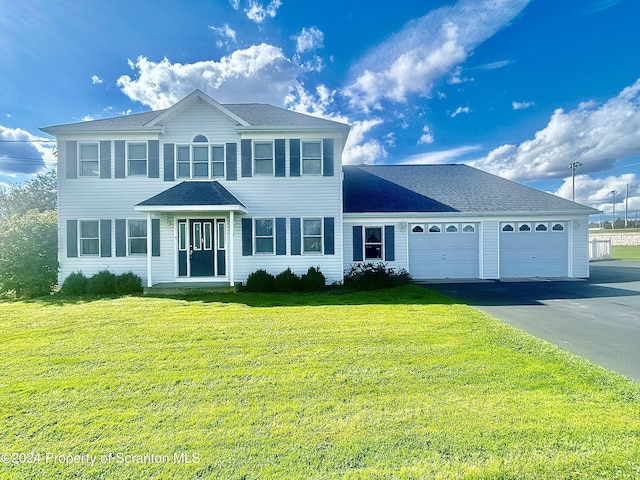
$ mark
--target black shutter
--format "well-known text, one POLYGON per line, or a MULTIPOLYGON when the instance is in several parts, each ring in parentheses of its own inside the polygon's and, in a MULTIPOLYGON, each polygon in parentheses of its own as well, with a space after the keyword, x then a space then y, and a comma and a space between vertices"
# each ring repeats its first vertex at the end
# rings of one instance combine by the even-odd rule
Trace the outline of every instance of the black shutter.
POLYGON ((286 177, 285 156, 286 143, 284 139, 275 139, 275 177, 286 177))
POLYGON ((152 250, 152 256, 156 257, 160 256, 160 219, 151 219, 152 250))
POLYGON ((125 141, 115 141, 114 144, 115 170, 114 174, 115 178, 125 178, 126 174, 125 155, 125 141))
POLYGON ((77 141, 66 141, 65 147, 66 153, 66 179, 73 179, 77 178, 78 174, 77 169, 77 141))
POLYGON ((301 218, 290 218, 291 238, 291 255, 301 255, 301 218))
POLYGON ((100 174, 100 178, 111 178, 111 141, 100 141, 99 166, 100 174))
POLYGON ((324 254, 329 255, 335 254, 334 224, 334 217, 324 217, 324 254))
POLYGON ((276 218, 276 230, 275 234, 276 238, 276 255, 286 255, 286 218, 276 218))
POLYGON ((159 178, 159 140, 148 140, 148 178, 159 178))
POLYGON ((116 257, 125 257, 127 253, 126 225, 126 219, 115 219, 115 233, 116 253, 116 257))
POLYGON ((253 252, 252 239, 252 218, 242 218, 242 256, 251 256, 253 252))
POLYGON ((111 257, 111 220, 100 220, 100 257, 111 257))
POLYGON ((241 142, 241 177, 252 177, 252 141, 244 138, 241 142))
POLYGON ((323 176, 334 176, 334 141, 331 137, 327 139, 323 139, 323 176))
POLYGON ((175 178, 174 173, 174 143, 166 143, 163 145, 164 157, 164 181, 174 181, 175 178))
POLYGON ((237 143, 226 143, 226 159, 225 157, 226 164, 226 179, 231 181, 232 179, 233 181, 237 180, 237 143))
POLYGON ((301 163, 300 139, 290 139, 290 176, 300 176, 300 161, 301 163))
POLYGON ((78 225, 77 220, 67 220, 67 233, 67 257, 71 258, 74 257, 78 257, 78 225))
POLYGON ((363 241, 362 226, 353 226, 353 261, 363 261, 363 241))
POLYGON ((385 245, 384 243, 385 259, 387 261, 395 261, 395 244, 394 225, 388 225, 384 227, 385 236, 384 239, 385 245))

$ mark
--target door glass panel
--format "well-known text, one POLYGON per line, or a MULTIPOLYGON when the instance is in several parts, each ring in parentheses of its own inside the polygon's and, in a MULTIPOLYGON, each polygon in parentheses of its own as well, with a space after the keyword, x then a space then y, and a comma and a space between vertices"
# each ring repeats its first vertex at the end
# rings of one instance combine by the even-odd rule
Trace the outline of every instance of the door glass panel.
POLYGON ((202 245, 201 224, 200 222, 194 222, 193 225, 193 237, 192 241, 193 249, 196 250, 201 250, 202 245))
POLYGON ((186 223, 182 222, 178 224, 179 230, 179 250, 185 251, 186 249, 186 223))
POLYGON ((204 249, 207 250, 211 250, 212 248, 212 226, 211 222, 205 222, 203 223, 204 233, 204 249))
POLYGON ((219 221, 217 225, 218 231, 218 249, 220 250, 224 250, 225 248, 225 222, 223 221, 219 221))

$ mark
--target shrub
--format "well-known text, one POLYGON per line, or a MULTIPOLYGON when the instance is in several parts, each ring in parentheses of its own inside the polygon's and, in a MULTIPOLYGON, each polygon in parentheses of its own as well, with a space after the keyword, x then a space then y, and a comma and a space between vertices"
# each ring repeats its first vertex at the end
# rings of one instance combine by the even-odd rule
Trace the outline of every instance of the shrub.
POLYGON ((142 292, 142 281, 140 277, 132 272, 127 272, 117 276, 115 282, 115 289, 116 293, 121 294, 134 294, 142 292))
POLYGON ((351 289, 358 290, 371 290, 391 287, 407 283, 411 280, 410 274, 403 269, 396 271, 381 262, 376 264, 372 263, 360 263, 352 266, 345 275, 344 282, 345 286, 351 289))
POLYGON ((303 274, 300 279, 300 286, 301 290, 306 291, 319 291, 324 289, 326 281, 324 274, 321 272, 319 267, 309 267, 307 273, 303 274))
POLYGON ((292 271, 289 267, 275 277, 275 281, 276 291, 281 292, 289 292, 298 291, 300 288, 300 277, 292 271))
POLYGON ((103 270, 92 276, 87 282, 86 293, 93 295, 102 295, 115 293, 116 289, 116 275, 107 270, 103 270))
POLYGON ((81 272, 72 272, 65 280, 61 288, 61 293, 68 295, 83 295, 86 291, 87 284, 88 280, 81 272))
POLYGON ((247 279, 246 286, 247 290, 253 292, 271 292, 275 291, 276 283, 274 276, 263 269, 259 269, 249 275, 247 279))

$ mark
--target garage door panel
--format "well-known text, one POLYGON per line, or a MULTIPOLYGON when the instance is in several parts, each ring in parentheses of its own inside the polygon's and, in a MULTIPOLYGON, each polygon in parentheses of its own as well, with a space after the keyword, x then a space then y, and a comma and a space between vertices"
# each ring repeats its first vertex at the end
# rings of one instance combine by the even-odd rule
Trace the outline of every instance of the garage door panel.
POLYGON ((564 230, 558 232, 554 231, 536 232, 501 232, 500 241, 500 278, 547 277, 563 277, 568 275, 568 233, 564 230))

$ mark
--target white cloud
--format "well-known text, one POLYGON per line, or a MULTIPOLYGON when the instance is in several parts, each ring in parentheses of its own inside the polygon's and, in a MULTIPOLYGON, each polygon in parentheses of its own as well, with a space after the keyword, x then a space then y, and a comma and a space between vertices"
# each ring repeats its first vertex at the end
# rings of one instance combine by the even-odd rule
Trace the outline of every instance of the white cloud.
POLYGON ((398 163, 403 164, 444 164, 451 163, 460 158, 473 152, 479 151, 480 147, 471 145, 469 146, 457 147, 457 148, 432 152, 427 152, 413 155, 398 163))
MULTIPOLYGON (((628 207, 629 211, 640 210, 640 177, 635 174, 624 174, 619 176, 608 176, 604 178, 593 178, 588 175, 576 175, 575 179, 576 193, 576 201, 600 210, 611 213, 613 204, 613 198, 612 191, 616 191, 616 217, 624 218, 625 204, 627 190, 626 186, 629 185, 629 196, 628 207)), ((564 182, 554 194, 567 199, 571 199, 573 190, 571 177, 566 177, 564 182)))
POLYGON ((306 51, 313 51, 324 46, 324 33, 315 26, 308 28, 303 28, 300 34, 294 37, 296 41, 296 53, 302 53, 306 51))
POLYGON ((458 107, 455 111, 450 114, 450 117, 453 118, 463 113, 467 113, 467 115, 471 111, 469 107, 458 107))
POLYGON ((261 24, 267 17, 271 18, 275 18, 278 9, 282 4, 281 0, 272 0, 266 7, 262 4, 255 0, 248 0, 248 7, 244 9, 245 12, 248 18, 256 23, 261 24))
POLYGON ((227 40, 223 41, 218 41, 218 46, 220 47, 229 44, 229 40, 235 43, 236 41, 236 31, 231 28, 228 23, 220 27, 215 27, 210 25, 208 28, 218 35, 227 40))
POLYGON ((475 47, 492 36, 516 17, 530 1, 528 0, 461 0, 452 7, 444 7, 433 11, 425 16, 410 22, 390 38, 376 47, 352 68, 354 79, 345 91, 351 102, 352 107, 359 107, 365 110, 379 108, 383 100, 405 103, 410 94, 429 95, 436 81, 451 75, 453 81, 461 81, 456 67, 466 60, 475 47))
POLYGON ((235 9, 233 10, 238 10, 239 8, 240 0, 229 0, 230 5, 235 9))
POLYGON ((0 126, 0 173, 12 175, 17 174, 34 174, 54 165, 56 161, 53 151, 55 145, 55 141, 34 135, 27 131, 19 128, 14 129, 2 126, 0 126))
POLYGON ((518 102, 514 101, 513 100, 512 105, 513 110, 521 110, 529 108, 533 106, 535 106, 535 102, 531 101, 518 102))
POLYGON ((102 84, 103 82, 103 80, 99 77, 96 75, 91 76, 92 84, 102 84))
POLYGON ((125 75, 118 79, 117 84, 129 98, 155 109, 167 108, 197 88, 202 90, 221 102, 244 101, 249 91, 253 101, 281 105, 286 95, 299 84, 298 76, 302 68, 286 58, 280 48, 263 43, 241 50, 237 50, 217 61, 213 60, 197 62, 192 64, 172 63, 166 58, 159 62, 154 62, 141 55, 135 62, 129 61, 130 67, 137 72, 135 78, 125 75))
POLYGON ((422 135, 418 141, 418 144, 431 144, 434 142, 434 138, 430 128, 428 126, 424 126, 422 129, 423 134, 422 135))
POLYGON ((475 70, 493 70, 497 69, 502 68, 512 63, 512 61, 510 60, 505 60, 501 61, 498 61, 489 63, 476 67, 475 66, 475 70))
POLYGON ((569 112, 559 109, 554 112, 545 128, 537 132, 534 138, 517 145, 504 145, 493 150, 484 158, 473 162, 474 166, 507 178, 524 181, 557 178, 565 178, 569 163, 576 161, 583 163, 582 169, 585 173, 607 170, 614 166, 619 159, 640 155, 640 78, 632 85, 622 90, 619 95, 601 104, 594 102, 581 103, 578 108, 569 112))

